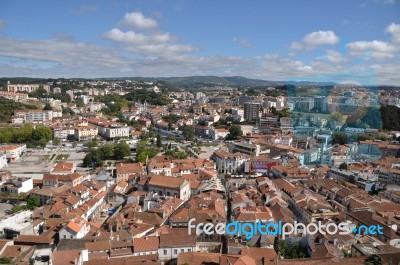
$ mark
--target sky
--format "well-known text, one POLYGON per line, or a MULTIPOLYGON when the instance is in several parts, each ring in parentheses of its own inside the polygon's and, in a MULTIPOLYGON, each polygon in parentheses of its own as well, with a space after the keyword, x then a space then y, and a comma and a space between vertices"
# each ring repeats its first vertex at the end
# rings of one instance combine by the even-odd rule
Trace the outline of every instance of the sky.
POLYGON ((79 78, 122 77, 167 77, 200 75, 233 76, 282 81, 300 80, 344 82, 352 80, 366 84, 400 85, 400 0, 337 0, 273 1, 255 0, 251 1, 227 0, 214 1, 208 0, 149 0, 127 1, 112 0, 80 1, 44 0, 38 1, 0 0, 0 76, 8 77, 79 78))

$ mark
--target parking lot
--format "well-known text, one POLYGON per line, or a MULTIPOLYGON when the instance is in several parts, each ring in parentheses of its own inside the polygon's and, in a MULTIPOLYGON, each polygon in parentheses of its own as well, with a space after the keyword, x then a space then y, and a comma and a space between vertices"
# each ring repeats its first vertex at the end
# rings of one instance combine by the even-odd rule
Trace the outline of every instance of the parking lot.
MULTIPOLYGON (((38 149, 28 150, 21 158, 16 161, 13 161, 8 164, 7 169, 15 174, 21 174, 25 173, 38 174, 48 173, 53 167, 57 163, 61 161, 67 161, 74 162, 78 165, 81 164, 85 154, 84 152, 80 152, 74 151, 67 149, 59 148, 54 150, 46 149, 38 149)), ((79 168, 79 171, 85 170, 79 168)))

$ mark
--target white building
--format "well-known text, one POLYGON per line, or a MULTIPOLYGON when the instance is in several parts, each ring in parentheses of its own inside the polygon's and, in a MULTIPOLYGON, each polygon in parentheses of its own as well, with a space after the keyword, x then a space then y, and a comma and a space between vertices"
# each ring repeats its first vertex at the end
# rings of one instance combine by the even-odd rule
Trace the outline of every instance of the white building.
POLYGON ((1 153, 0 151, 0 169, 8 166, 6 165, 8 164, 7 161, 6 154, 5 152, 1 153))
POLYGON ((213 128, 210 132, 212 139, 216 140, 225 139, 226 137, 229 133, 230 132, 226 129, 222 129, 224 128, 219 129, 213 128))
POLYGON ((33 182, 32 178, 28 177, 11 177, 0 184, 0 191, 6 193, 11 194, 15 194, 26 193, 32 190, 33 188, 33 182))
POLYGON ((13 120, 12 118, 12 123, 20 123, 22 117, 23 122, 26 123, 30 122, 37 123, 41 123, 45 121, 52 121, 53 118, 58 117, 62 117, 62 111, 42 110, 15 110, 14 113, 13 120))
POLYGON ((75 217, 75 218, 71 220, 68 224, 59 231, 60 239, 80 239, 84 237, 89 231, 90 230, 90 226, 85 219, 84 219, 80 217, 75 217))
POLYGON ((50 87, 49 85, 31 84, 7 84, 7 91, 16 92, 25 92, 29 93, 34 92, 40 88, 41 87, 45 89, 48 93, 50 91, 50 87))
POLYGON ((154 175, 146 185, 149 191, 157 194, 161 196, 171 197, 175 197, 180 199, 185 200, 189 199, 190 195, 190 187, 189 182, 185 179, 178 177, 167 176, 161 175, 154 175))
POLYGON ((218 172, 223 173, 237 173, 243 171, 245 162, 249 160, 249 158, 247 155, 239 153, 229 153, 225 151, 215 151, 212 157, 215 162, 218 172))
POLYGON ((15 161, 19 159, 22 154, 26 151, 26 145, 24 144, 22 145, 1 145, 0 148, 0 152, 4 152, 8 161, 15 161))

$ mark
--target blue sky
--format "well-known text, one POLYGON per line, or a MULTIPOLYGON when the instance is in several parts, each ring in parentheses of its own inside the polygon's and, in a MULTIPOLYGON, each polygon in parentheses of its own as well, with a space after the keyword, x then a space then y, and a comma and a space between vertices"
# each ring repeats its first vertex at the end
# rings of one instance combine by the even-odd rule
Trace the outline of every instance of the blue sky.
POLYGON ((207 75, 230 76, 235 75, 272 80, 301 80, 340 81, 360 78, 369 84, 400 84, 400 5, 399 0, 323 1, 209 1, 179 0, 175 1, 159 0, 124 1, 34 1, 2 0, 0 4, 0 76, 62 77, 172 76, 207 75))

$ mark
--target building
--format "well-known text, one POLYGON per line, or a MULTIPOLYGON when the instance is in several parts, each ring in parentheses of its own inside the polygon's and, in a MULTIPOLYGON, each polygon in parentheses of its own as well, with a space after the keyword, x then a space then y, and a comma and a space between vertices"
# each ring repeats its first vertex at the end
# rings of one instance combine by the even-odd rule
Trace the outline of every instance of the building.
POLYGON ((1 153, 0 151, 0 169, 5 168, 3 167, 7 167, 8 162, 7 161, 6 153, 5 152, 1 153))
POLYGON ((226 137, 229 133, 229 131, 228 130, 223 128, 219 129, 214 128, 214 129, 211 130, 211 138, 215 140, 219 140, 227 138, 226 137))
POLYGON ((215 151, 212 156, 212 158, 214 161, 216 165, 218 172, 226 174, 229 173, 238 173, 243 171, 245 162, 249 159, 248 155, 247 155, 240 153, 229 153, 225 151, 215 151))
POLYGON ((261 105, 259 102, 247 102, 245 103, 244 104, 244 119, 249 122, 253 122, 258 121, 260 117, 261 105))
POLYGON ((20 93, 5 91, 0 91, 0 96, 11 100, 17 101, 21 100, 28 99, 28 94, 24 93, 20 93))
POLYGON ((75 186, 81 184, 84 180, 84 175, 77 173, 73 173, 71 174, 60 175, 58 174, 44 174, 43 177, 43 184, 44 188, 46 186, 57 187, 63 184, 67 184, 71 186, 75 186))
POLYGON ((48 92, 50 92, 50 86, 45 84, 44 85, 36 84, 12 84, 8 83, 7 86, 7 91, 14 92, 25 92, 29 93, 34 92, 40 88, 42 88, 48 92))
POLYGON ((167 233, 160 234, 160 243, 158 252, 160 260, 169 260, 175 258, 177 258, 180 253, 195 252, 196 250, 196 234, 194 233, 188 236, 188 232, 187 228, 170 228, 167 233))
POLYGON ((146 174, 146 170, 144 166, 140 163, 120 163, 116 165, 116 172, 117 182, 124 181, 128 181, 129 177, 130 176, 146 174))
POLYGON ((107 140, 111 140, 117 138, 127 138, 130 136, 129 131, 129 127, 126 125, 121 124, 117 122, 110 121, 98 119, 90 119, 89 122, 90 123, 97 126, 98 132, 99 135, 103 138, 107 140))
POLYGON ((80 126, 74 128, 74 138, 79 141, 84 141, 91 140, 97 136, 98 134, 98 128, 94 126, 80 126))
POLYGON ((28 177, 11 177, 6 180, 0 184, 0 190, 2 193, 15 194, 26 193, 32 190, 33 188, 33 182, 32 178, 28 177))
POLYGON ((1 145, 0 148, 0 152, 4 152, 8 161, 15 161, 19 159, 22 154, 26 151, 26 146, 25 144, 23 145, 1 145))
POLYGON ((60 239, 80 239, 84 237, 89 231, 90 230, 90 226, 85 219, 82 218, 77 216, 78 217, 73 218, 68 224, 59 231, 60 239))
POLYGON ((28 122, 37 123, 42 123, 46 121, 52 121, 52 119, 58 117, 62 117, 62 111, 42 110, 15 110, 12 119, 12 123, 21 123, 21 121, 24 123, 30 123, 28 122))
POLYGON ((60 162, 56 164, 55 164, 51 171, 51 174, 70 174, 76 171, 76 167, 75 163, 71 162, 60 162))
POLYGON ((149 191, 157 194, 161 196, 171 197, 175 197, 180 199, 185 200, 189 199, 190 195, 190 186, 189 181, 183 178, 177 177, 168 176, 160 175, 153 175, 150 179, 143 187, 149 191))

